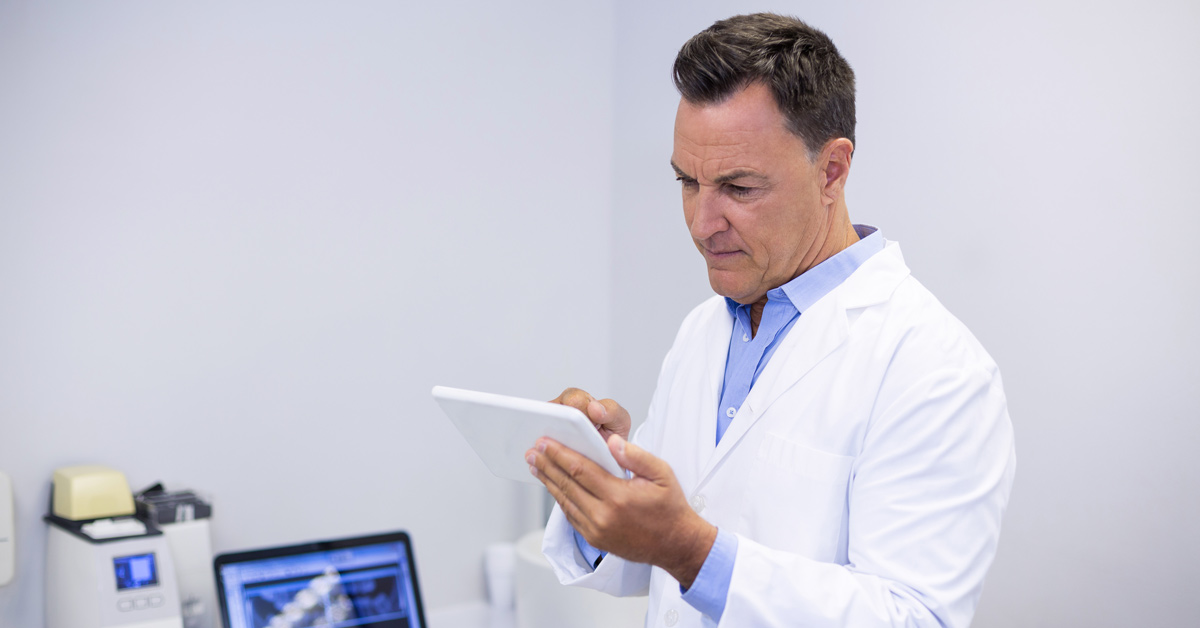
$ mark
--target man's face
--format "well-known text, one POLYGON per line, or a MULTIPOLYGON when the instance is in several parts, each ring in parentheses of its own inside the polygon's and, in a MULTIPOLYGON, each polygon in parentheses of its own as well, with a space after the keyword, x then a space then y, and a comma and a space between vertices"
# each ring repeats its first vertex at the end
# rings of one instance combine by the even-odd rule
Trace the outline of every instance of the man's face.
POLYGON ((675 123, 672 163, 682 183, 683 209, 692 238, 707 264, 710 283, 715 292, 745 305, 763 299, 768 290, 780 286, 812 266, 829 232, 832 212, 822 203, 823 172, 818 165, 809 162, 803 141, 787 130, 783 117, 767 87, 755 82, 723 103, 700 107, 681 100, 675 123))

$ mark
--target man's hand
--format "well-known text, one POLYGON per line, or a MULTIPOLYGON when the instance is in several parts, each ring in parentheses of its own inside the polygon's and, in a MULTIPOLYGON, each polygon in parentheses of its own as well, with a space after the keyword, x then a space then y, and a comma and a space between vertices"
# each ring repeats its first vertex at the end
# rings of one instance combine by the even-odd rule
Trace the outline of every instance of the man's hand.
POLYGON ((607 441, 612 434, 618 434, 623 440, 628 440, 631 423, 630 414, 616 402, 611 399, 596 400, 593 396, 582 390, 574 388, 568 388, 551 402, 576 408, 584 414, 598 429, 602 437, 607 441))
POLYGON ((653 564, 664 569, 686 588, 690 588, 716 539, 717 529, 693 511, 668 464, 614 433, 608 440, 608 447, 620 465, 634 474, 630 480, 616 477, 578 453, 549 438, 542 438, 525 454, 532 473, 542 481, 561 507, 568 520, 592 546, 632 561, 653 564))

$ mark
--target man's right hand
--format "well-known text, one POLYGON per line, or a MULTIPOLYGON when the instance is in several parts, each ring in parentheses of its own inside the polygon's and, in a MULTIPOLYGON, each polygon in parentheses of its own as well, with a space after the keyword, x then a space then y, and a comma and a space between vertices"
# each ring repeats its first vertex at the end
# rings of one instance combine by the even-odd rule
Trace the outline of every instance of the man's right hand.
POLYGON ((611 399, 598 400, 585 391, 574 388, 568 388, 561 393, 552 403, 570 406, 580 410, 598 429, 606 443, 610 435, 617 434, 623 439, 628 440, 631 424, 630 415, 623 407, 611 399))

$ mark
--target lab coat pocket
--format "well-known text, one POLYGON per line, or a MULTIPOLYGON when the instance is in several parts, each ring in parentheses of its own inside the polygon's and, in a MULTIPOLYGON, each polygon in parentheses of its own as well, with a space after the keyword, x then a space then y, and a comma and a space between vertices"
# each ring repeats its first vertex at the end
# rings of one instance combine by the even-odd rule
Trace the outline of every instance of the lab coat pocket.
POLYGON ((760 443, 748 477, 747 496, 741 512, 741 528, 748 537, 772 548, 798 553, 823 562, 835 562, 847 514, 847 485, 854 458, 820 451, 768 432, 760 443))

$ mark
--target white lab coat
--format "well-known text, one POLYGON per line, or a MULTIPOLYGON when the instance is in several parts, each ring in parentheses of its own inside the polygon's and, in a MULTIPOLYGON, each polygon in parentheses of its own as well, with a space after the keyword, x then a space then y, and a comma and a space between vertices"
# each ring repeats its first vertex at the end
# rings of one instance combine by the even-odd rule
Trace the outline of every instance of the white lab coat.
MULTIPOLYGON (((709 522, 739 537, 730 590, 719 626, 968 626, 995 550, 1015 468, 1012 431, 997 366, 969 331, 911 276, 896 243, 890 242, 847 280, 803 313, 758 379, 718 447, 715 443, 715 421, 733 319, 720 296, 706 301, 688 314, 664 363, 646 421, 633 440, 670 463, 693 507, 709 522)), ((579 553, 566 519, 557 507, 549 522, 543 548, 562 583, 591 587, 617 595, 650 594, 646 626, 717 626, 716 622, 682 601, 678 584, 664 571, 609 555, 594 572, 579 553)))

